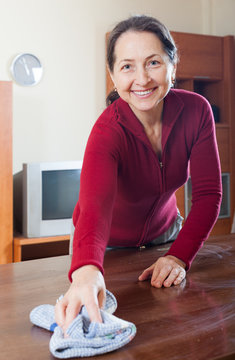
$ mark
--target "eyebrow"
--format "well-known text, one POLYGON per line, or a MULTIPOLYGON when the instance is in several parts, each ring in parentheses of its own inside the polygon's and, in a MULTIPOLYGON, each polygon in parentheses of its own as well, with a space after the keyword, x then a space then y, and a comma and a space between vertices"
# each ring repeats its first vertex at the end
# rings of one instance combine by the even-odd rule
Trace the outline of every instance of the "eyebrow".
POLYGON ((135 60, 131 59, 124 59, 120 60, 118 64, 121 64, 123 62, 132 62, 135 60))
POLYGON ((163 57, 159 54, 154 53, 154 54, 151 55, 146 58, 146 60, 148 60, 153 57, 157 56, 161 58, 163 57))

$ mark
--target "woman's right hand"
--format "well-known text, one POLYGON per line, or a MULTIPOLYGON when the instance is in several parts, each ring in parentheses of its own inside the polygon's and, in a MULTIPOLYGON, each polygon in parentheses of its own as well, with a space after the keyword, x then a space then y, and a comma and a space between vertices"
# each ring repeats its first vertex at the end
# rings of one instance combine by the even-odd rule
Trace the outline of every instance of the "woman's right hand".
POLYGON ((106 289, 104 279, 102 274, 96 266, 92 265, 86 265, 73 272, 72 277, 72 282, 68 290, 62 299, 57 302, 55 308, 55 318, 56 322, 63 330, 65 334, 67 329, 71 323, 79 313, 84 304, 89 316, 90 320, 94 322, 102 322, 102 320, 99 308, 100 308, 104 305, 106 296, 106 289))

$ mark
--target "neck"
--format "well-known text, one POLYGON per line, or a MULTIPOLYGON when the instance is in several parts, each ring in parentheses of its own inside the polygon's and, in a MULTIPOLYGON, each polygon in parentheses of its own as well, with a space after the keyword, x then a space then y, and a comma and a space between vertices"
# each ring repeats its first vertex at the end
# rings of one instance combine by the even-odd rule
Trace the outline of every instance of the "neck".
POLYGON ((141 122, 145 129, 152 128, 159 125, 162 121, 163 105, 163 99, 155 108, 150 111, 141 111, 137 110, 133 107, 130 105, 131 108, 134 113, 139 120, 141 122))

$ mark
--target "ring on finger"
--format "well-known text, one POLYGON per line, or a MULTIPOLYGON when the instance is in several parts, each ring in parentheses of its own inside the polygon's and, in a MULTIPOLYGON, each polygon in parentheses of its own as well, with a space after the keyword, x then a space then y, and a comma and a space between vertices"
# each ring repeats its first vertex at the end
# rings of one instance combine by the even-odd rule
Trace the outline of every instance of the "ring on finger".
POLYGON ((185 278, 185 271, 180 271, 179 275, 178 276, 179 279, 182 280, 185 278))
POLYGON ((58 303, 63 299, 63 295, 59 295, 61 296, 56 300, 56 303, 58 303))

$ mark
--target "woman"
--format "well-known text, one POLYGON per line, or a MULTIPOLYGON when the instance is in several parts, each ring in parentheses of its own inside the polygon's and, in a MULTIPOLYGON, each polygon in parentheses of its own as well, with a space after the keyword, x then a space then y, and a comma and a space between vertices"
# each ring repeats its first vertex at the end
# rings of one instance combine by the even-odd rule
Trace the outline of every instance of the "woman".
POLYGON ((72 283, 64 298, 56 304, 56 320, 64 331, 79 312, 82 305, 86 305, 91 320, 101 322, 99 308, 105 300, 105 285, 103 275, 103 257, 107 246, 131 246, 136 247, 175 239, 167 253, 152 264, 139 275, 139 282, 151 277, 151 285, 157 288, 180 284, 203 242, 208 236, 218 216, 221 199, 221 186, 220 167, 212 111, 207 101, 198 94, 171 89, 175 81, 177 58, 177 51, 174 42, 165 26, 155 19, 147 16, 136 16, 122 22, 117 25, 110 35, 107 54, 108 66, 116 90, 108 98, 109 105, 94 125, 86 147, 81 178, 79 200, 73 215, 73 222, 75 226, 72 263, 69 275, 72 283), (192 185, 192 208, 181 231, 177 212, 175 191, 186 182, 189 174, 189 162, 192 185))

